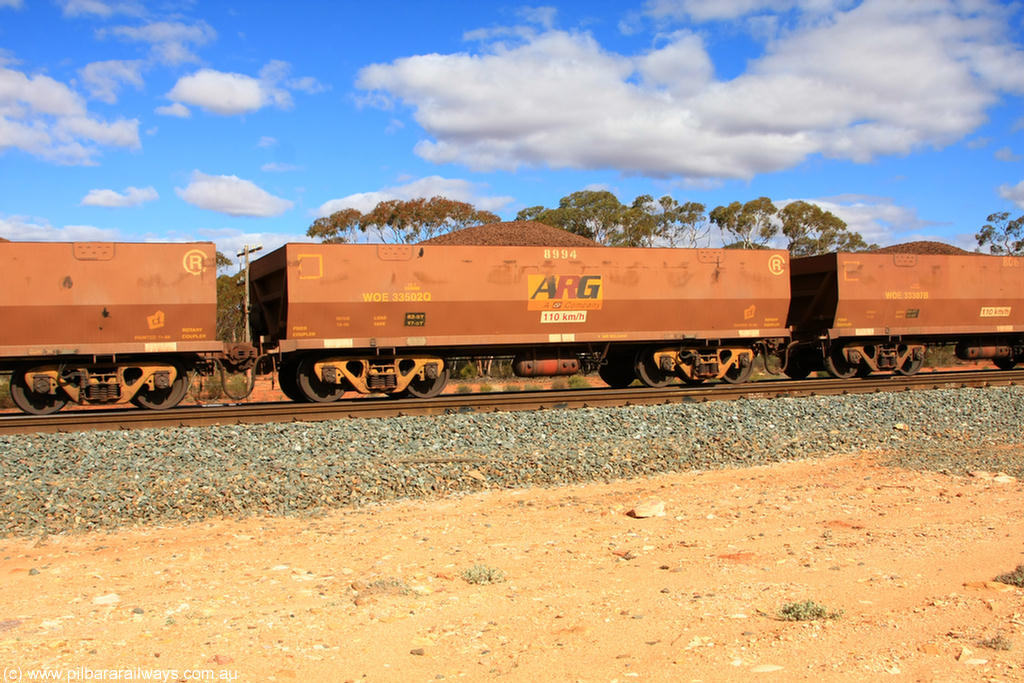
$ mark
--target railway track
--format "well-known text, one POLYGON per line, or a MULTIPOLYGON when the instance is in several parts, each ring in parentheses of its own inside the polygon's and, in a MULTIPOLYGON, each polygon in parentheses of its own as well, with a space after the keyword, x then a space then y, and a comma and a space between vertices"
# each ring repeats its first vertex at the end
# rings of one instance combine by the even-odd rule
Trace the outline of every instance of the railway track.
POLYGON ((736 385, 716 384, 695 387, 676 385, 657 389, 634 387, 623 389, 598 388, 479 394, 449 394, 430 399, 359 398, 325 404, 269 403, 215 404, 177 408, 165 411, 126 409, 69 411, 45 416, 0 415, 0 434, 13 434, 154 428, 348 419, 410 415, 438 415, 459 413, 626 406, 750 398, 769 398, 1013 385, 1024 384, 1024 370, 1002 371, 1001 370, 923 373, 913 376, 884 376, 843 380, 823 378, 798 381, 774 379, 736 385))

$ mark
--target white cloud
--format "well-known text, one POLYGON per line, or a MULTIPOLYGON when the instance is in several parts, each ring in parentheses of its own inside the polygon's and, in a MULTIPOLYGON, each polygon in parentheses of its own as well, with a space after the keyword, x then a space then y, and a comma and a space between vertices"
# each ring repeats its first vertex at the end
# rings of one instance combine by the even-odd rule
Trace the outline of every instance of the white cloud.
POLYGON ((142 69, 142 62, 137 60, 110 60, 88 64, 79 71, 88 89, 93 97, 109 104, 116 103, 119 90, 125 84, 131 85, 138 89, 143 88, 142 69))
MULTIPOLYGON (((186 240, 206 240, 213 241, 219 251, 232 260, 237 268, 241 266, 240 261, 237 255, 246 245, 250 248, 259 245, 263 247, 260 251, 250 255, 250 259, 258 258, 289 242, 307 242, 308 238, 303 234, 298 234, 252 231, 245 231, 228 228, 218 228, 214 229, 205 228, 197 230, 195 236, 187 236, 186 240)), ((163 238, 157 237, 153 241, 163 241, 163 238)))
POLYGON ((289 90, 306 88, 306 92, 320 92, 309 83, 316 83, 315 79, 307 78, 293 80, 288 78, 290 64, 274 59, 262 68, 258 78, 243 74, 224 72, 206 68, 179 79, 167 96, 176 102, 197 106, 219 115, 238 115, 258 110, 271 105, 286 109, 292 107, 292 98, 289 90))
POLYGON ((557 8, 550 6, 543 6, 539 7, 524 7, 519 10, 519 15, 526 21, 541 26, 546 29, 550 29, 554 26, 557 15, 557 8))
POLYGON ((138 148, 140 144, 138 136, 138 120, 119 120, 112 123, 105 123, 84 115, 63 117, 57 121, 54 129, 60 137, 82 138, 104 144, 117 146, 138 148))
POLYGON ((161 115, 182 118, 188 118, 192 115, 189 109, 179 102, 173 102, 172 104, 156 107, 154 112, 161 115))
POLYGON ((1015 203, 1019 208, 1024 209, 1024 180, 1013 186, 1006 184, 999 186, 998 192, 1001 197, 1015 203))
POLYGON ((127 187, 123 193, 108 189, 92 189, 79 203, 84 206, 119 207, 129 207, 138 206, 146 202, 158 199, 158 193, 152 186, 144 188, 127 187))
POLYGON ((1006 162, 1014 162, 1019 161, 1023 158, 1019 155, 1015 154, 1011 148, 1006 146, 999 149, 994 153, 994 157, 998 160, 1006 162))
POLYGON ((714 67, 700 37, 686 32, 679 32, 672 36, 671 42, 665 47, 642 56, 636 60, 636 68, 648 87, 667 90, 674 97, 684 97, 698 93, 711 82, 714 71, 714 67))
POLYGON ((144 14, 144 9, 137 1, 129 0, 57 0, 62 7, 62 12, 65 17, 93 16, 105 19, 117 14, 123 14, 137 16, 144 14))
POLYGON ((262 136, 257 143, 258 147, 264 148, 276 146, 278 142, 276 138, 269 136, 262 136))
POLYGON ((90 114, 82 97, 66 85, 44 75, 29 76, 21 72, 0 66, 0 151, 12 147, 53 162, 68 164, 93 164, 100 145, 139 148, 138 119, 119 119, 112 122, 103 121, 90 114))
POLYGON ((6 218, 0 215, 0 237, 13 241, 113 241, 119 238, 115 230, 105 229, 84 225, 66 225, 62 227, 54 227, 44 220, 30 218, 22 216, 11 216, 6 218))
POLYGON ((270 217, 279 215, 292 208, 293 202, 272 195, 250 181, 233 176, 219 175, 207 175, 197 170, 192 173, 189 185, 184 188, 176 188, 177 194, 185 201, 197 207, 234 216, 270 217))
POLYGON ((689 18, 699 22, 718 20, 732 20, 753 14, 771 12, 784 12, 796 9, 808 13, 823 14, 851 4, 851 0, 649 0, 645 7, 645 13, 656 19, 673 19, 680 20, 689 18))
MULTIPOLYGON (((943 241, 944 238, 929 233, 929 229, 937 224, 919 218, 916 208, 897 205, 890 198, 861 195, 840 195, 838 196, 803 200, 817 205, 842 219, 851 231, 860 233, 867 243, 877 243, 881 246, 910 241, 929 240, 943 241)), ((775 202, 780 208, 796 199, 775 202)))
POLYGON ((260 109, 267 103, 267 99, 258 80, 242 74, 220 72, 210 69, 202 69, 196 73, 180 78, 167 96, 178 103, 185 103, 199 107, 220 115, 230 115, 241 114, 260 109))
POLYGON ((158 61, 164 64, 173 65, 199 61, 192 48, 207 44, 216 38, 216 31, 204 21, 191 24, 162 21, 149 23, 138 26, 120 26, 97 30, 97 36, 101 38, 111 36, 127 42, 135 42, 148 43, 151 47, 152 56, 158 61))
POLYGON ((361 102, 385 106, 397 100, 406 104, 429 137, 415 145, 417 154, 433 163, 461 163, 475 169, 514 169, 523 165, 589 169, 606 168, 658 177, 742 178, 793 167, 814 154, 863 162, 885 155, 904 154, 924 146, 945 146, 975 131, 1002 92, 1024 93, 1024 52, 1013 42, 1001 7, 982 4, 965 9, 941 2, 895 3, 884 0, 867 0, 846 12, 828 2, 752 0, 727 3, 652 3, 663 6, 718 8, 728 18, 768 9, 830 14, 827 19, 802 22, 772 40, 742 74, 729 80, 716 80, 714 64, 699 35, 687 32, 668 34, 665 43, 640 55, 623 55, 604 49, 590 34, 559 31, 525 32, 517 43, 503 36, 477 53, 418 55, 369 66, 360 71, 356 86, 366 92, 361 102))
POLYGON ((481 193, 482 186, 467 180, 445 178, 438 176, 430 176, 401 185, 383 188, 377 191, 358 193, 327 201, 312 213, 317 217, 327 216, 342 209, 353 208, 365 213, 370 212, 379 202, 396 199, 405 200, 423 197, 443 196, 453 200, 469 203, 482 210, 497 211, 511 203, 513 198, 505 196, 488 196, 481 193))
POLYGON ((288 79, 285 84, 291 89, 296 90, 310 94, 317 94, 329 90, 329 86, 323 84, 313 77, 306 76, 294 79, 288 79))
POLYGON ((23 0, 0 0, 0 8, 22 9, 24 5, 23 0))
POLYGON ((265 172, 289 172, 298 170, 302 167, 292 164, 277 162, 269 162, 261 166, 261 170, 265 172))

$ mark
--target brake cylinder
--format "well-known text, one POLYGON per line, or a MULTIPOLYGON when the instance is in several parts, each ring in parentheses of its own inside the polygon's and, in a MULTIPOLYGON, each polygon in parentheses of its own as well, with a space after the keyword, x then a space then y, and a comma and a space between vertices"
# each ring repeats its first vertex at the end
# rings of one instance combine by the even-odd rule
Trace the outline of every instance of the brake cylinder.
POLYGON ((570 375, 577 374, 580 370, 580 364, 577 357, 560 357, 556 354, 519 354, 513 361, 513 372, 520 377, 536 377, 570 375))
POLYGON ((1007 358, 1011 357, 1011 350, 1009 346, 1003 345, 978 345, 961 342, 956 345, 956 354, 957 358, 964 360, 990 359, 1007 358))

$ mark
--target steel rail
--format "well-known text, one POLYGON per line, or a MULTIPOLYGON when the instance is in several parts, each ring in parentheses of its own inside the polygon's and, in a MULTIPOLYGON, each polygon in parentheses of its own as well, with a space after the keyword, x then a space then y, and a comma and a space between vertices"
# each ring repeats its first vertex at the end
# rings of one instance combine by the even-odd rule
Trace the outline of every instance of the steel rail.
POLYGON ((1024 370, 1002 371, 970 371, 923 373, 909 377, 894 375, 843 380, 824 378, 805 380, 772 379, 740 384, 712 384, 697 386, 672 385, 664 388, 633 387, 624 389, 597 388, 473 394, 447 394, 431 399, 359 398, 323 404, 275 403, 237 403, 179 407, 164 411, 129 409, 80 410, 41 416, 16 414, 0 416, 0 434, 18 434, 204 426, 425 415, 647 405, 724 400, 832 395, 954 388, 1024 385, 1024 370))

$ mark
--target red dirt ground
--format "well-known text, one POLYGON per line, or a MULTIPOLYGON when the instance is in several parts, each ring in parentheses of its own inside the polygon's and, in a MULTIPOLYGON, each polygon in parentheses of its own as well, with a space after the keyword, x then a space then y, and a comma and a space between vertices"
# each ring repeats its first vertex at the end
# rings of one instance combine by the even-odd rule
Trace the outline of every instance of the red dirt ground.
POLYGON ((27 680, 32 668, 85 676, 133 669, 183 677, 202 669, 214 680, 263 681, 685 681, 1024 681, 1024 590, 991 581, 1024 562, 1024 485, 1009 478, 965 478, 887 468, 865 453, 746 469, 674 474, 609 484, 480 493, 457 498, 342 511, 317 519, 264 518, 31 539, 0 539, 0 661, 8 680, 27 680), (810 599, 841 615, 807 622, 779 621, 777 611, 787 603, 810 599), (469 583, 461 574, 477 564, 503 572, 505 581, 487 585, 469 583), (627 514, 638 502, 653 498, 665 505, 665 517, 635 518, 627 514))

